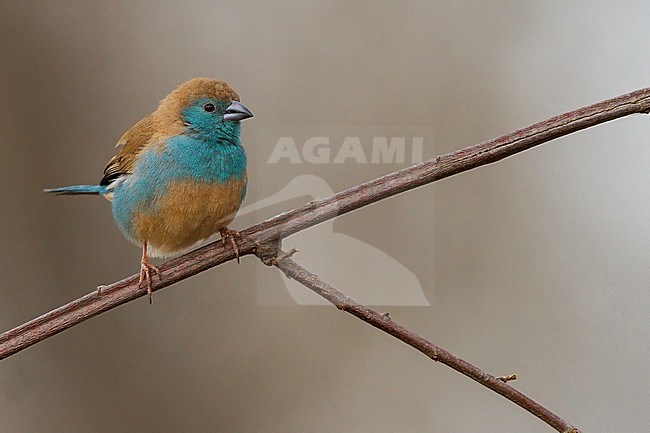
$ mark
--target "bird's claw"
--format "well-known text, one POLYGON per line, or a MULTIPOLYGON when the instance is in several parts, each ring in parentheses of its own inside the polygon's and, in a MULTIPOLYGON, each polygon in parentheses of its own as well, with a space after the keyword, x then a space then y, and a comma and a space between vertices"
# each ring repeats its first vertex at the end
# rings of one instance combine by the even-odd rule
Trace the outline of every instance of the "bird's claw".
POLYGON ((141 267, 139 281, 139 285, 142 285, 143 282, 145 282, 149 299, 149 303, 152 304, 152 296, 153 292, 152 287, 152 271, 157 275, 160 280, 161 275, 160 270, 149 262, 148 260, 144 259, 141 262, 141 267))
POLYGON ((220 229, 220 233, 222 242, 225 248, 227 240, 229 242, 234 253, 236 257, 237 263, 240 263, 240 257, 239 250, 236 240, 235 242, 235 237, 241 240, 241 236, 238 231, 229 229, 226 227, 220 229))

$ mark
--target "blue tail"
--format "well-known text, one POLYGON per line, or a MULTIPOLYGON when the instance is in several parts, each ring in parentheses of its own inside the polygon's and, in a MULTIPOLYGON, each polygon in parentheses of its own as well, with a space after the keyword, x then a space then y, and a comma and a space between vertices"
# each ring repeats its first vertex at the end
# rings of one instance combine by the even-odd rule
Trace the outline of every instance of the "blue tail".
POLYGON ((45 193, 50 193, 60 195, 67 195, 88 194, 92 195, 105 194, 106 192, 106 186, 102 185, 76 185, 74 186, 69 186, 44 190, 45 193))

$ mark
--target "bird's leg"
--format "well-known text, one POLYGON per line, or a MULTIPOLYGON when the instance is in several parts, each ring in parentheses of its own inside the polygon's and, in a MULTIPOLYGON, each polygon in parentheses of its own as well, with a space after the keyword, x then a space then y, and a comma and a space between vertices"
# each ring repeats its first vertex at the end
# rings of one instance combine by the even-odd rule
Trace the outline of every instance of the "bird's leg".
POLYGON ((226 245, 226 241, 228 240, 235 254, 238 263, 240 263, 240 259, 239 250, 238 246, 235 240, 235 237, 241 239, 239 232, 235 230, 231 230, 226 227, 220 229, 221 240, 224 246, 226 245))
POLYGON ((139 286, 144 282, 146 283, 147 291, 149 299, 150 304, 152 304, 152 277, 151 272, 153 271, 160 279, 160 270, 149 262, 147 255, 147 240, 143 244, 143 252, 141 262, 141 267, 139 281, 139 286))

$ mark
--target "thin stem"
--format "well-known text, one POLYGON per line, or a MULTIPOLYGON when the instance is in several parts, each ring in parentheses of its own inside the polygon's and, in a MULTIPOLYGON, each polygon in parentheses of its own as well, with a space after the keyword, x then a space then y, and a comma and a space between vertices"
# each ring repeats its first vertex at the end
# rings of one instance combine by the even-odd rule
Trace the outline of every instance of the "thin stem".
MULTIPOLYGON (((442 363, 474 380, 484 386, 496 392, 534 415, 561 433, 580 433, 579 430, 549 410, 509 385, 504 378, 491 375, 409 330, 386 315, 364 306, 335 288, 321 280, 314 274, 306 270, 292 259, 289 254, 269 262, 278 268, 288 277, 302 284, 335 305, 339 309, 349 313, 369 324, 385 332, 416 349, 433 360, 442 363)), ((513 381, 513 375, 509 375, 508 379, 513 381)))

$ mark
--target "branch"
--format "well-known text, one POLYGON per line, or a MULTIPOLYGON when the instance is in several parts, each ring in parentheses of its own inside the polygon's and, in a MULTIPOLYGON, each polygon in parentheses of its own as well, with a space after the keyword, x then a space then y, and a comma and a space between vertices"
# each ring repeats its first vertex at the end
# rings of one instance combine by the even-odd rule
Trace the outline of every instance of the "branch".
MULTIPOLYGON (((259 245, 279 244, 281 239, 322 222, 389 197, 480 166, 492 163, 564 135, 615 119, 637 113, 648 113, 650 109, 650 88, 646 88, 560 115, 488 141, 453 152, 392 173, 356 186, 326 198, 311 202, 301 207, 279 215, 242 231, 239 245, 240 255, 255 254, 259 245)), ((94 316, 145 295, 147 290, 138 286, 138 274, 102 288, 101 295, 94 291, 74 301, 8 331, 0 336, 0 360, 5 358, 94 316)), ((233 252, 223 246, 221 242, 214 242, 171 260, 160 266, 162 276, 152 289, 156 291, 208 269, 235 258, 233 252)))
POLYGON ((489 374, 418 335, 392 320, 387 314, 382 314, 372 309, 365 307, 332 286, 320 280, 318 276, 308 271, 290 258, 297 251, 294 249, 288 253, 284 253, 274 258, 269 256, 268 251, 258 255, 266 264, 275 266, 279 269, 289 278, 297 281, 329 301, 339 309, 349 313, 418 350, 434 361, 440 362, 465 375, 482 385, 500 394, 542 420, 561 433, 581 433, 578 429, 522 393, 508 385, 506 381, 516 379, 515 375, 496 377, 489 374))
MULTIPOLYGON (((356 186, 326 198, 314 201, 294 210, 278 215, 241 232, 240 255, 255 253, 256 246, 274 240, 278 240, 332 218, 408 190, 484 165, 492 163, 564 135, 615 119, 637 113, 648 113, 650 109, 650 88, 645 88, 566 113, 488 141, 431 159, 356 186)), ((0 335, 0 360, 75 325, 89 318, 146 294, 146 290, 138 286, 138 274, 104 287, 100 297, 95 291, 0 335)), ((219 242, 214 242, 171 260, 159 267, 162 273, 161 279, 152 289, 156 291, 234 258, 234 254, 219 242)))

